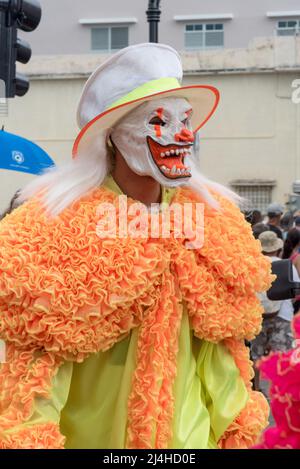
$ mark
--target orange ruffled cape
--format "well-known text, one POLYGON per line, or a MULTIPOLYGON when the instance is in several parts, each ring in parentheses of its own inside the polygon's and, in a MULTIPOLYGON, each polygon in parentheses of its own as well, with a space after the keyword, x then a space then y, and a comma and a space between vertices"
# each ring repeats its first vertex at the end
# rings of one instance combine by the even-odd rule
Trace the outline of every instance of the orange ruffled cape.
MULTIPOLYGON (((267 290, 272 280, 269 263, 261 253, 259 242, 252 237, 250 225, 245 222, 242 214, 232 203, 218 196, 222 211, 216 211, 205 205, 205 245, 199 250, 186 250, 184 239, 175 237, 173 231, 170 239, 152 238, 99 239, 95 230, 99 220, 98 205, 103 202, 117 205, 117 195, 103 187, 94 191, 64 211, 58 218, 48 218, 38 200, 32 200, 5 218, 0 227, 0 336, 7 343, 7 363, 2 365, 0 375, 0 448, 64 448, 64 439, 55 423, 37 424, 33 427, 21 426, 31 415, 34 398, 50 396, 51 382, 64 360, 81 362, 91 354, 108 349, 128 335, 133 328, 139 326, 137 363, 128 404, 127 448, 153 448, 153 421, 157 422, 154 448, 167 448, 172 435, 172 421, 174 405, 173 386, 176 375, 176 359, 183 304, 185 304, 195 336, 215 343, 223 341, 230 351, 248 389, 249 397, 246 406, 219 441, 220 448, 246 448, 252 446, 267 423, 268 406, 262 395, 251 390, 252 369, 244 339, 252 339, 260 330, 262 311, 255 293, 267 290)), ((198 195, 187 189, 179 189, 173 201, 180 204, 201 202, 198 195)), ((128 208, 135 201, 129 199, 128 208)))

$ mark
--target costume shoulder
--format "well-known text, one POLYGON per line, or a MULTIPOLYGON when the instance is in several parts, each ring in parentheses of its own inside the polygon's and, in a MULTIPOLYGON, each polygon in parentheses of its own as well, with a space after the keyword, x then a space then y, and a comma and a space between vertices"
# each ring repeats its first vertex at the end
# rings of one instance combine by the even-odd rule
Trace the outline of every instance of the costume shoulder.
POLYGON ((163 251, 153 244, 149 245, 142 239, 100 239, 97 233, 98 207, 101 202, 115 204, 117 195, 106 189, 100 188, 76 202, 55 218, 48 216, 38 200, 32 200, 17 209, 0 223, 0 337, 23 347, 36 345, 70 359, 82 360, 86 354, 111 347, 117 340, 121 340, 139 321, 143 310, 143 303, 148 304, 152 286, 164 268, 165 262, 163 251))
POLYGON ((240 340, 247 339, 251 340, 259 332, 261 324, 263 311, 256 293, 268 290, 274 278, 271 274, 271 264, 267 258, 262 255, 259 241, 254 239, 250 225, 246 222, 239 208, 231 202, 217 194, 213 194, 219 203, 219 210, 212 209, 198 194, 188 189, 182 189, 177 192, 175 200, 180 203, 189 202, 199 202, 204 204, 204 242, 202 247, 191 252, 187 251, 181 251, 176 260, 178 277, 181 289, 192 323, 195 333, 199 338, 216 342, 229 338, 234 338, 240 340))
POLYGON ((204 203, 204 244, 197 252, 199 259, 205 260, 212 270, 232 287, 238 286, 239 290, 245 293, 251 291, 260 292, 268 289, 273 277, 270 277, 270 261, 262 254, 260 241, 254 238, 250 224, 245 219, 239 207, 231 201, 218 193, 212 192, 212 194, 219 204, 219 210, 214 209, 204 202, 196 192, 189 189, 184 189, 177 192, 177 200, 181 202, 185 200, 204 203))

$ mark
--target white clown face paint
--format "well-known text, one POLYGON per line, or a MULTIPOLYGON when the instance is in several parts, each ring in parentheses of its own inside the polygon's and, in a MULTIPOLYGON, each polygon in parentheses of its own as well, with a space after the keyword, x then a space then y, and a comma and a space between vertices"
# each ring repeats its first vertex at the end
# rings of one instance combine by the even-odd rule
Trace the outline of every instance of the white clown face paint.
POLYGON ((192 156, 194 139, 191 124, 192 107, 187 100, 180 98, 165 98, 146 102, 123 118, 114 128, 111 134, 111 139, 126 161, 129 167, 136 173, 143 176, 151 176, 162 185, 172 187, 187 184, 191 176, 191 170, 188 164, 188 159, 192 156))

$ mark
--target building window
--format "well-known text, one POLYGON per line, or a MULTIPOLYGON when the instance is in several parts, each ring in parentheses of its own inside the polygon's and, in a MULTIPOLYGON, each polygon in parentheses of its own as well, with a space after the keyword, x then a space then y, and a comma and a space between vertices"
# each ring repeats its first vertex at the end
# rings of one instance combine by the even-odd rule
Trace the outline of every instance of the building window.
POLYGON ((215 48, 219 48, 224 46, 224 25, 221 23, 211 24, 200 23, 196 24, 185 24, 185 49, 200 49, 215 48))
POLYGON ((246 203, 246 207, 248 210, 252 210, 256 209, 261 211, 264 215, 266 213, 266 209, 268 205, 272 202, 272 191, 277 182, 273 181, 265 181, 255 180, 251 181, 243 180, 238 181, 232 181, 230 185, 231 185, 232 189, 244 199, 246 203))
POLYGON ((300 34, 300 20, 288 20, 286 21, 278 21, 277 28, 277 35, 280 36, 293 36, 297 34, 300 34))
POLYGON ((92 50, 95 51, 111 52, 116 51, 128 46, 129 42, 129 27, 115 27, 100 27, 91 29, 91 36, 92 50))

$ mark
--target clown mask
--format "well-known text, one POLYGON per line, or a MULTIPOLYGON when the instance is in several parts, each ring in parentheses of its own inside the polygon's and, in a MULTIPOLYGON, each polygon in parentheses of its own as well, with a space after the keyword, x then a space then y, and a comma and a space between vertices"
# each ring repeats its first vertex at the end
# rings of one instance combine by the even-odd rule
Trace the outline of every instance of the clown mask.
POLYGON ((192 111, 191 106, 186 99, 179 98, 165 98, 144 103, 124 117, 114 128, 111 134, 111 139, 114 145, 118 149, 130 168, 136 173, 143 176, 151 176, 162 185, 172 187, 187 184, 191 176, 191 170, 188 164, 188 160, 191 156, 193 151, 194 136, 190 122, 192 111))

